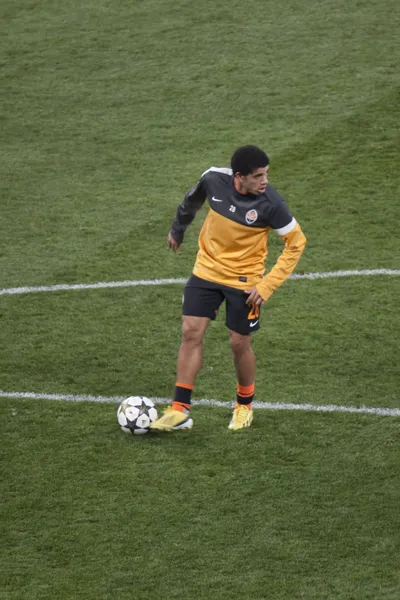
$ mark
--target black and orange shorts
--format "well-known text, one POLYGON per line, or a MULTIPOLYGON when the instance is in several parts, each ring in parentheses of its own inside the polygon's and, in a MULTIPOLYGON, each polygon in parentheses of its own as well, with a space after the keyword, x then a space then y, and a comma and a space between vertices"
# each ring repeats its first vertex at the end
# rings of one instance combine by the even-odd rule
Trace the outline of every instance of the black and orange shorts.
POLYGON ((259 322, 260 316, 260 306, 256 305, 249 305, 246 303, 248 296, 244 291, 202 279, 192 274, 186 284, 184 290, 182 314, 185 316, 191 316, 204 317, 214 320, 222 303, 226 301, 226 326, 231 330, 243 335, 249 334, 258 330, 260 326, 259 322))

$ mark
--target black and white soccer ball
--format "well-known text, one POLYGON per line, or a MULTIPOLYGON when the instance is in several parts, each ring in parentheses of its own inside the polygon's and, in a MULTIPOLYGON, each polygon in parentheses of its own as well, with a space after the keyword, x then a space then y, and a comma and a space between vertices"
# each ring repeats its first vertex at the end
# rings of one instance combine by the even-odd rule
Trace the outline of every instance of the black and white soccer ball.
POLYGON ((124 400, 120 405, 117 412, 117 419, 122 431, 136 435, 141 435, 147 433, 152 422, 156 420, 158 416, 156 408, 153 401, 143 396, 132 396, 124 400))

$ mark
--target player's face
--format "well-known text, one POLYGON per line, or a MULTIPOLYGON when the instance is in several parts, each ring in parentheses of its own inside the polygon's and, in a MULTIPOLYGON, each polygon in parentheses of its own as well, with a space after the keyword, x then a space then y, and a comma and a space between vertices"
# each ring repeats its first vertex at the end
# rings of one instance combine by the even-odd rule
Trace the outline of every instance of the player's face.
POLYGON ((250 174, 245 176, 238 175, 238 181, 241 193, 248 194, 260 194, 264 193, 268 183, 268 176, 269 164, 263 168, 259 168, 255 170, 250 174))

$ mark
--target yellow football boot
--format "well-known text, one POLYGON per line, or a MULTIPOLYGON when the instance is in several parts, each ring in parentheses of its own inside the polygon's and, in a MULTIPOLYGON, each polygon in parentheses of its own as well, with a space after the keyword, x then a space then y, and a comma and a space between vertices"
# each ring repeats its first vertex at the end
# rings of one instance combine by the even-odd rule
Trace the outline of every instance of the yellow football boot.
POLYGON ((253 420, 253 410, 248 408, 246 405, 241 405, 237 404, 233 412, 232 418, 229 424, 228 428, 233 430, 237 430, 245 428, 250 426, 253 420))
POLYGON ((193 426, 193 419, 191 418, 189 413, 176 410, 169 406, 165 410, 162 416, 150 425, 150 430, 155 431, 171 431, 175 430, 184 429, 190 430, 193 426))

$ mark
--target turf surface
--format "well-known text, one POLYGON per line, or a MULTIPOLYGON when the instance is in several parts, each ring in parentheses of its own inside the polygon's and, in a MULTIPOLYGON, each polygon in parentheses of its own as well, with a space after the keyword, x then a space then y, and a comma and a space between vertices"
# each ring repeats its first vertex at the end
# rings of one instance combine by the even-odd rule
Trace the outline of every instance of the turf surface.
MULTIPOLYGON (((271 182, 285 198, 309 239, 297 273, 400 267, 397 243, 399 172, 399 5, 393 0, 347 3, 342 0, 228 3, 107 0, 63 1, 1 0, 0 15, 0 288, 187 276, 191 271, 204 209, 192 225, 179 255, 167 252, 166 237, 177 203, 210 165, 227 166, 234 148, 247 142, 261 145, 271 157, 271 182)), ((216 599, 243 600, 396 600, 400 597, 399 546, 399 418, 346 414, 258 410, 252 428, 236 435, 228 430, 229 408, 194 407, 194 431, 170 436, 150 435, 137 439, 121 434, 116 423, 116 404, 70 403, 0 398, 1 447, 0 600, 216 599)), ((175 378, 175 358, 179 342, 181 285, 104 290, 73 291, 0 297, 0 390, 57 394, 171 397, 175 378)), ((262 329, 253 340, 258 359, 257 397, 259 401, 398 408, 399 277, 378 276, 290 281, 269 300, 262 313, 262 329)), ((195 398, 234 399, 235 383, 223 312, 207 331, 204 366, 195 389, 195 398)), ((281 250, 280 241, 272 238, 268 267, 281 250)))

